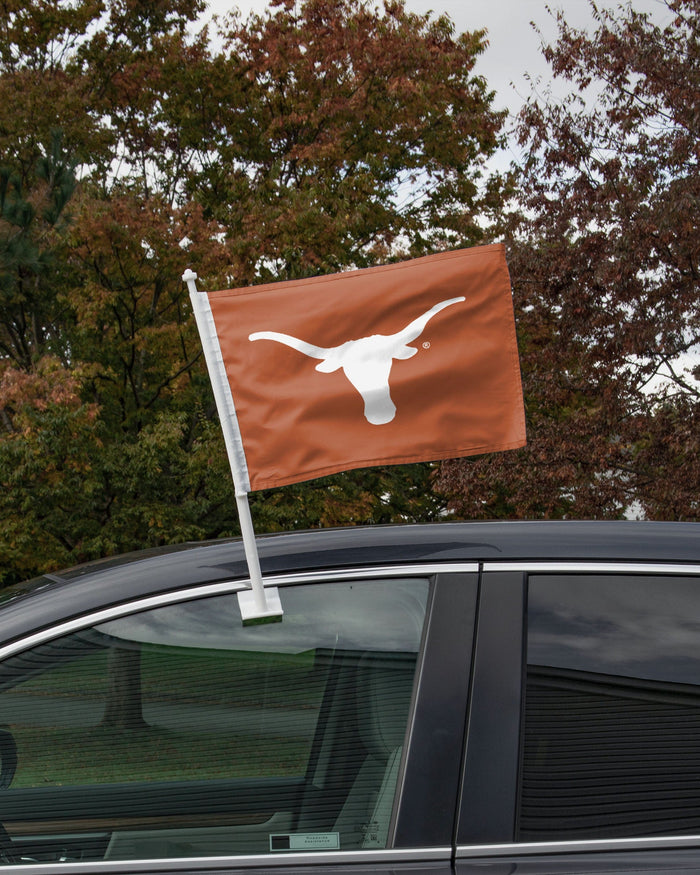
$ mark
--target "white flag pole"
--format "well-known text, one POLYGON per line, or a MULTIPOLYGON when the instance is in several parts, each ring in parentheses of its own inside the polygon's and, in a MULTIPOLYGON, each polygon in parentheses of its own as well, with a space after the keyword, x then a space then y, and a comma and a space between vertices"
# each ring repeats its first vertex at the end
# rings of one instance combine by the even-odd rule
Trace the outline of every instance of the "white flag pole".
POLYGON ((196 288, 197 273, 187 269, 181 278, 187 284, 210 378, 223 433, 232 475, 241 530, 251 586, 251 591, 239 593, 239 603, 244 624, 280 620, 283 613, 277 588, 264 589, 257 547, 248 498, 250 487, 248 469, 236 412, 208 296, 196 288))

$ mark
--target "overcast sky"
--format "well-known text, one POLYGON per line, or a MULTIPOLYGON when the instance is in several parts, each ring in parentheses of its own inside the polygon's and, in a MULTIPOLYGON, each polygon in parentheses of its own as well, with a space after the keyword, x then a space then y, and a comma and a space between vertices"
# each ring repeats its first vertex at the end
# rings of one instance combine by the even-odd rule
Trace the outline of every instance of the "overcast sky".
MULTIPOLYGON (((570 24, 579 27, 589 27, 593 21, 588 0, 511 0, 407 0, 407 9, 418 12, 448 13, 460 32, 484 28, 488 31, 489 46, 479 63, 477 71, 486 77, 489 87, 497 92, 496 106, 516 111, 530 92, 526 74, 547 80, 548 70, 539 50, 541 39, 530 24, 534 22, 547 40, 551 40, 556 32, 553 17, 547 10, 547 4, 553 9, 563 9, 570 24)), ((245 14, 251 10, 263 11, 267 4, 266 0, 209 0, 212 11, 222 12, 235 5, 245 14)), ((633 0, 632 6, 640 11, 650 12, 658 23, 665 23, 671 17, 663 0, 633 0)), ((619 0, 597 0, 600 8, 617 8, 619 0)))
MULTIPOLYGON (((486 78, 490 87, 497 92, 497 106, 516 110, 531 91, 525 75, 548 77, 548 68, 539 50, 542 38, 552 42, 556 35, 554 16, 547 11, 547 5, 553 10, 563 9, 569 25, 588 29, 594 24, 588 0, 548 0, 489 0, 485 3, 465 0, 408 0, 408 8, 422 12, 432 9, 449 14, 460 31, 487 28, 489 45, 477 68, 486 78), (533 27, 532 21, 542 33, 540 37, 533 27)), ((631 5, 639 11, 650 12, 657 23, 664 23, 671 17, 663 0, 634 0, 631 5)), ((597 0, 598 8, 616 9, 621 3, 614 0, 597 0)))

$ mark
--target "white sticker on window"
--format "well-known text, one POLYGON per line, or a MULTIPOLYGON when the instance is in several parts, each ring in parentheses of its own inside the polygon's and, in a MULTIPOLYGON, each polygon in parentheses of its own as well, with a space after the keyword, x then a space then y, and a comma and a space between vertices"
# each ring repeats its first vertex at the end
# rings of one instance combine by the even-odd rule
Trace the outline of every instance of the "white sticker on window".
POLYGON ((270 852, 306 852, 324 850, 340 850, 340 838, 338 832, 328 832, 324 833, 270 834, 270 852))

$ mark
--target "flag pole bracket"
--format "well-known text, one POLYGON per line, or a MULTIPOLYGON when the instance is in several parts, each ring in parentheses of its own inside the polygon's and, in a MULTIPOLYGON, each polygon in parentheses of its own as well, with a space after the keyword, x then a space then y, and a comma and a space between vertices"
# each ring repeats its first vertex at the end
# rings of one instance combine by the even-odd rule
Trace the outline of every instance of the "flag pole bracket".
POLYGON ((282 621, 283 612, 278 590, 272 587, 264 588, 257 547, 248 498, 249 479, 235 407, 224 365, 213 316, 207 295, 196 288, 197 273, 187 268, 181 279, 187 284, 210 378, 224 438, 232 474, 241 531, 250 580, 250 589, 238 591, 238 600, 243 626, 282 621))

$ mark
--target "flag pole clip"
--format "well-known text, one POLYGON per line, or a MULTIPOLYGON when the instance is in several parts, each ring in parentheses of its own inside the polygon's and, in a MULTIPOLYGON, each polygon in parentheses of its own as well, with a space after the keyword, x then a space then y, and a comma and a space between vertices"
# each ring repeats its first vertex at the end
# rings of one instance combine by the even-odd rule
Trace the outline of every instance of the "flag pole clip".
POLYGON ((250 580, 250 589, 238 591, 238 599, 243 625, 251 625, 281 621, 283 612, 277 588, 265 588, 262 577, 257 546, 248 499, 249 483, 248 471, 238 421, 208 296, 196 289, 197 273, 187 268, 181 279, 187 284, 219 415, 232 474, 241 531, 250 580))

